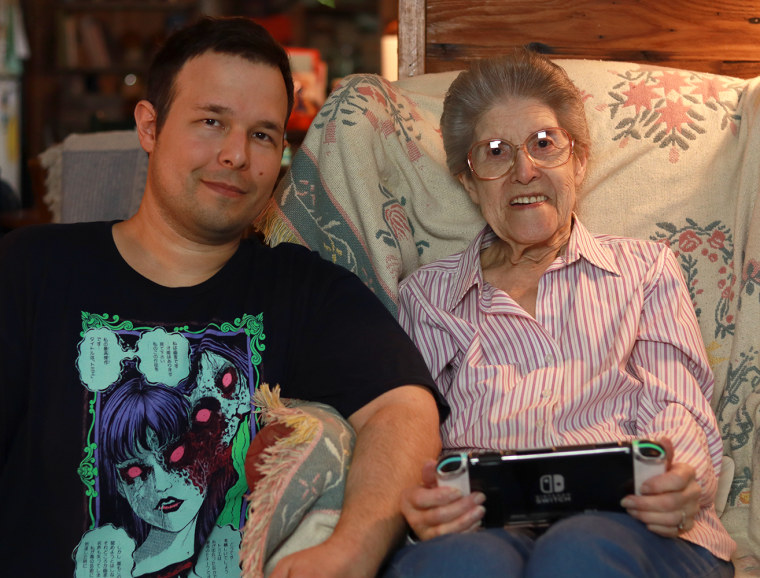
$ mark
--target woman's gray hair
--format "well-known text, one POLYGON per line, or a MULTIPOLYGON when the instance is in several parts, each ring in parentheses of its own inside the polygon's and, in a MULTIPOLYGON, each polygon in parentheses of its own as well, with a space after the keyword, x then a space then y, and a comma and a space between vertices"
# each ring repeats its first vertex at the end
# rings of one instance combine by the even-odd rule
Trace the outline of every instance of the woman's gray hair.
POLYGON ((467 170, 467 155, 474 139, 475 128, 483 115, 496 105, 510 98, 529 98, 537 100, 555 111, 560 126, 570 133, 575 142, 576 152, 589 156, 591 143, 582 96, 565 71, 546 57, 523 48, 518 48, 512 54, 475 61, 452 82, 446 95, 440 123, 448 167, 453 176, 467 170))

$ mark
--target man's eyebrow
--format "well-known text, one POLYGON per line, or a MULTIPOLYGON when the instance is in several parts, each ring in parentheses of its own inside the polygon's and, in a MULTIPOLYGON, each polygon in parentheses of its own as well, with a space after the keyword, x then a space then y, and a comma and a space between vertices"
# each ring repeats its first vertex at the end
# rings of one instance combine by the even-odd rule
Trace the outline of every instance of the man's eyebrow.
POLYGON ((230 113, 231 109, 225 106, 216 104, 210 104, 205 104, 196 106, 196 109, 200 111, 220 114, 225 113, 230 113))
POLYGON ((281 123, 273 121, 264 120, 259 123, 259 126, 262 128, 268 129, 281 132, 285 129, 284 128, 281 123))

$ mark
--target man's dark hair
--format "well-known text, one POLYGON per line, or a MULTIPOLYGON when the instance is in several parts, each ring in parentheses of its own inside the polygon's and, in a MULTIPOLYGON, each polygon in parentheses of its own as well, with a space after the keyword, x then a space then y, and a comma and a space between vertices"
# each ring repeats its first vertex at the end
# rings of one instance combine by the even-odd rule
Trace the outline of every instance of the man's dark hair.
POLYGON ((160 132, 174 98, 176 78, 185 63, 192 59, 208 52, 238 56, 255 63, 269 65, 280 70, 284 80, 288 97, 287 122, 294 104, 294 88, 288 55, 284 48, 274 40, 266 29, 247 18, 241 17, 218 18, 204 17, 197 22, 171 35, 155 56, 149 69, 147 83, 147 99, 156 110, 156 131, 160 132))

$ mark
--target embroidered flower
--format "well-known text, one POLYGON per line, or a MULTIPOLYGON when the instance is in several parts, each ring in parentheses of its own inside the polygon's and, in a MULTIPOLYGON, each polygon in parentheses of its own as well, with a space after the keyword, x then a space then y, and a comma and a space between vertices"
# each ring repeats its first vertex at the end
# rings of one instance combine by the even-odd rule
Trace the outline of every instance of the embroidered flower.
POLYGON ((744 271, 742 277, 742 281, 746 284, 749 280, 755 284, 760 284, 760 262, 753 259, 750 259, 745 266, 744 271))
POLYGON ((716 229, 712 233, 711 237, 707 241, 710 246, 715 249, 720 249, 724 248, 726 236, 722 231, 716 229))
POLYGON ((395 238, 398 239, 404 239, 409 237, 410 230, 408 220, 404 210, 401 204, 397 202, 385 204, 383 217, 395 238))
POLYGON ((682 232, 678 239, 678 246, 681 252, 691 252, 693 251, 702 244, 702 240, 699 237, 693 230, 687 230, 682 232))

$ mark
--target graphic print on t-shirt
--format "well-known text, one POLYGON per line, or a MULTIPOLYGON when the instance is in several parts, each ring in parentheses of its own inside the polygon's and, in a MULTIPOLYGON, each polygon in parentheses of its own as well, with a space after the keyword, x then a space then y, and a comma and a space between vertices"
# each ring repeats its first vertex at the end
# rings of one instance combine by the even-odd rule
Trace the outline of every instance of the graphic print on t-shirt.
POLYGON ((90 410, 79 473, 90 524, 73 553, 77 577, 190 576, 221 578, 240 575, 238 552, 246 513, 244 457, 257 427, 251 412, 251 397, 258 384, 264 336, 261 316, 244 315, 232 322, 194 327, 142 326, 115 316, 82 313, 83 329, 78 346, 77 368, 90 410))

